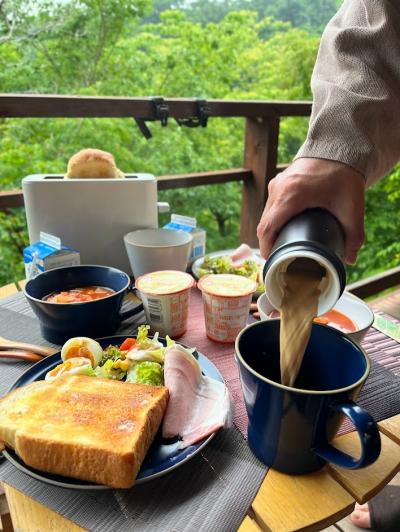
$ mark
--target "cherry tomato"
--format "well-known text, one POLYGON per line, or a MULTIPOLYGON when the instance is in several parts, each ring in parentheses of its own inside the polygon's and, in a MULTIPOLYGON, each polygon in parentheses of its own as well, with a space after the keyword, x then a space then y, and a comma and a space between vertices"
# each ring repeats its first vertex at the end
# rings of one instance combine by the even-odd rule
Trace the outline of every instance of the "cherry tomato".
POLYGON ((134 338, 127 338, 121 345, 119 349, 122 351, 128 351, 132 349, 135 345, 136 343, 136 339, 134 338))

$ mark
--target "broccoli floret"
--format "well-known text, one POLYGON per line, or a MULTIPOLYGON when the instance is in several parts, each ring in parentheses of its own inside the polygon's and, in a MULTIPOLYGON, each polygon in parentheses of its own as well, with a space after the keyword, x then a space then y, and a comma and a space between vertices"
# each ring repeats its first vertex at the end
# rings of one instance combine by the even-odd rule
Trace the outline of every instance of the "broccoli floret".
POLYGON ((122 380, 126 375, 126 371, 124 371, 120 368, 115 368, 114 365, 115 361, 110 359, 105 361, 104 365, 96 367, 94 371, 96 376, 111 379, 118 380, 122 380))
POLYGON ((110 360, 114 362, 119 359, 124 358, 125 358, 125 356, 116 346, 110 345, 107 349, 103 351, 103 355, 102 358, 99 363, 99 366, 103 366, 108 360, 110 360))

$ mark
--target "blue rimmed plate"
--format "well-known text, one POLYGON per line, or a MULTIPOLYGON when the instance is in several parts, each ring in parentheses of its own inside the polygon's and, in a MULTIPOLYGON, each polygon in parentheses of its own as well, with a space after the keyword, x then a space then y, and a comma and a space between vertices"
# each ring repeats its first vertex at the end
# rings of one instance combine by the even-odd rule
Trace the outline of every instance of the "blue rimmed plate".
MULTIPOLYGON (((165 440, 158 433, 148 452, 137 477, 135 485, 153 480, 170 472, 184 464, 202 450, 211 440, 215 436, 215 432, 201 441, 184 449, 179 449, 179 440, 165 440)), ((102 485, 92 484, 76 479, 56 475, 36 470, 25 464, 22 460, 13 450, 8 449, 3 451, 3 455, 17 468, 32 477, 43 482, 60 487, 83 490, 102 490, 111 488, 102 485)), ((61 362, 61 354, 59 352, 38 362, 27 370, 11 387, 10 391, 38 380, 44 380, 46 373, 61 362)), ((224 383, 222 376, 212 362, 202 354, 196 351, 195 355, 204 375, 224 383)), ((112 336, 98 339, 103 349, 110 345, 120 345, 129 336, 112 336)))

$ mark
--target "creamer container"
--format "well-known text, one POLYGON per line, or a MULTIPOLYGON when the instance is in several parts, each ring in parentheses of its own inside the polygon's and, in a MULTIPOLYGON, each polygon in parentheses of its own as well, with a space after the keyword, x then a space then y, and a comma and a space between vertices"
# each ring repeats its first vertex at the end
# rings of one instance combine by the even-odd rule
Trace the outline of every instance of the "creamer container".
POLYGON ((80 253, 77 251, 61 244, 61 239, 56 236, 48 234, 44 232, 40 232, 40 241, 34 243, 30 245, 23 250, 23 256, 25 268, 26 279, 28 280, 33 278, 40 273, 56 268, 67 266, 74 266, 80 264, 80 253))
POLYGON ((321 293, 318 306, 318 316, 332 309, 344 290, 346 283, 346 274, 343 262, 344 252, 344 231, 337 218, 324 209, 308 209, 291 219, 282 229, 265 264, 263 273, 266 295, 275 308, 280 308, 284 291, 284 274, 289 266, 296 259, 304 259, 298 263, 304 268, 320 269, 324 275, 320 285, 321 293))

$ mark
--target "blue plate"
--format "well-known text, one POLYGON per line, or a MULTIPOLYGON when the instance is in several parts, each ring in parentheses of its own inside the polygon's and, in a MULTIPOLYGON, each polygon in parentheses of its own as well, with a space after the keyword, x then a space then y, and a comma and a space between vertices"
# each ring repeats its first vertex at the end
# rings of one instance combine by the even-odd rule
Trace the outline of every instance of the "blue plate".
MULTIPOLYGON (((135 485, 155 479, 169 473, 189 460, 202 450, 210 441, 214 437, 214 433, 199 442, 184 449, 179 449, 179 439, 164 440, 159 432, 148 452, 137 477, 135 485)), ((104 485, 92 484, 79 480, 38 471, 25 464, 13 450, 8 449, 3 451, 3 455, 16 467, 30 476, 46 483, 70 489, 91 490, 97 490, 112 489, 104 485)), ((61 362, 61 354, 59 352, 41 360, 31 367, 15 382, 10 391, 38 380, 44 380, 46 373, 61 362)), ((224 383, 222 376, 212 362, 199 352, 194 352, 204 375, 224 383)), ((109 345, 120 345, 129 336, 113 336, 97 339, 104 349, 109 345)))

